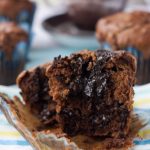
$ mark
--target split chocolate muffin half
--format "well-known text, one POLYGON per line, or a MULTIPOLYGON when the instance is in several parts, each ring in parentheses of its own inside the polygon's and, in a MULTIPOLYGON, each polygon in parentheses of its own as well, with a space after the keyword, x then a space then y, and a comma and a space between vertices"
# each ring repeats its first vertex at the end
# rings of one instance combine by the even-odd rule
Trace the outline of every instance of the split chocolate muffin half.
POLYGON ((48 79, 45 74, 46 70, 46 67, 50 65, 51 64, 45 64, 40 66, 23 72, 18 76, 17 81, 18 86, 21 88, 21 94, 24 100, 26 105, 32 113, 40 119, 43 124, 43 128, 47 127, 45 126, 50 126, 55 125, 56 121, 55 115, 56 117, 55 105, 56 105, 54 101, 52 101, 52 97, 50 96, 49 96, 48 92, 50 89, 48 85, 48 79))
POLYGON ((69 57, 63 57, 59 56, 53 61, 52 65, 48 67, 47 72, 47 76, 49 80, 50 94, 52 98, 56 103, 56 109, 58 116, 58 121, 64 132, 71 136, 74 136, 78 134, 83 134, 89 136, 94 136, 116 138, 124 138, 128 135, 129 131, 129 127, 131 124, 131 118, 133 107, 133 94, 134 96, 133 87, 135 80, 136 67, 135 59, 130 53, 122 51, 113 52, 109 51, 100 50, 94 51, 90 51, 86 50, 78 53, 73 54, 69 57))

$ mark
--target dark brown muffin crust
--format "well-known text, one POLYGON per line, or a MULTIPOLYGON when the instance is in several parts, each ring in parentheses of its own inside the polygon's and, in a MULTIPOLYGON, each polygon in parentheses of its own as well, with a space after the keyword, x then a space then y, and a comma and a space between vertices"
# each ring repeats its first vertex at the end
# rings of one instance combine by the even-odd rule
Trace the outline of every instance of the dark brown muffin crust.
POLYGON ((63 131, 69 135, 73 136, 81 133, 90 136, 97 136, 115 138, 122 138, 126 137, 129 131, 129 126, 131 122, 131 118, 133 98, 133 87, 135 80, 135 74, 136 70, 135 63, 135 59, 132 55, 128 53, 123 51, 114 52, 99 50, 95 52, 93 51, 83 51, 79 53, 71 55, 70 57, 57 57, 52 64, 52 66, 47 69, 47 77, 49 78, 50 94, 54 100, 57 104, 56 110, 58 114, 58 121, 62 127, 63 131))
POLYGON ((109 42, 107 43, 111 45, 114 50, 119 49, 123 49, 129 46, 139 49, 143 54, 146 57, 144 58, 150 57, 150 51, 149 49, 150 43, 148 39, 150 38, 150 13, 141 11, 135 11, 130 13, 126 12, 120 13, 107 17, 100 19, 97 25, 96 34, 97 38, 102 42, 109 42))
POLYGON ((25 10, 30 11, 32 11, 33 5, 33 3, 28 0, 0 0, 0 15, 3 16, 7 17, 13 20, 17 20, 16 19, 20 12, 25 10))
POLYGON ((43 124, 43 127, 48 126, 54 125, 56 122, 56 117, 55 119, 56 114, 55 107, 55 102, 52 101, 52 97, 48 95, 49 89, 50 91, 48 84, 48 79, 45 75, 46 67, 50 65, 51 64, 46 64, 27 71, 22 72, 19 76, 18 75, 17 82, 18 85, 21 89, 21 94, 27 106, 33 114, 39 118, 43 124))
POLYGON ((2 22, 4 23, 0 23, 0 50, 5 52, 6 56, 10 58, 13 51, 14 51, 17 44, 22 41, 27 41, 28 37, 28 35, 23 29, 18 26, 17 25, 17 24, 10 22, 2 22))
POLYGON ((123 6, 115 7, 107 7, 107 1, 93 0, 83 0, 81 1, 77 0, 73 0, 68 2, 68 13, 72 21, 80 28, 87 30, 93 30, 94 32, 96 23, 101 17, 107 16, 111 14, 113 14, 122 10, 126 2, 118 2, 123 4, 121 5, 123 6))

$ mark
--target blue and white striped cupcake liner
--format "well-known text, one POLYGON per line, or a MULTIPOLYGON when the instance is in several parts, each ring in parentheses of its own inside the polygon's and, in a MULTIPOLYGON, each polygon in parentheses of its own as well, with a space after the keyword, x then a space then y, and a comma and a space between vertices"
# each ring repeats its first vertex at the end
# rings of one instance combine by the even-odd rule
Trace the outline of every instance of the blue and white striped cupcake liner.
POLYGON ((0 73, 1 71, 0 76, 0 84, 5 85, 7 85, 14 84, 16 80, 17 75, 24 69, 24 67, 26 59, 25 54, 26 56, 26 51, 28 44, 27 42, 23 41, 17 44, 15 49, 13 50, 12 54, 9 59, 8 57, 4 50, 0 51, 0 73))
POLYGON ((27 43, 28 43, 26 50, 25 56, 27 59, 29 52, 29 51, 32 41, 33 38, 32 27, 34 16, 36 10, 36 6, 34 3, 33 6, 32 11, 24 10, 22 10, 18 16, 17 15, 16 20, 13 20, 5 16, 1 16, 0 14, 0 22, 7 22, 12 21, 16 22, 19 26, 27 32, 29 36, 27 43))

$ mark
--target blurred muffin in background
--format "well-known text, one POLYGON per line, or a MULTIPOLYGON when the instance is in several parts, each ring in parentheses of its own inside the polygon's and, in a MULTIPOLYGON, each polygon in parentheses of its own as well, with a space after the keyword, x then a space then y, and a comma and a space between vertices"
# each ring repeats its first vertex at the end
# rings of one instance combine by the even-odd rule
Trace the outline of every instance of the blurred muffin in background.
POLYGON ((25 56, 28 43, 28 35, 26 31, 25 31, 14 23, 10 22, 2 22, 4 23, 0 23, 0 84, 7 85, 9 85, 14 84, 17 76, 23 69, 25 64, 25 60, 26 60, 25 56))
POLYGON ((137 59, 137 68, 138 66, 137 75, 137 84, 142 84, 149 83, 150 81, 150 41, 149 43, 150 35, 150 13, 141 11, 133 11, 135 12, 127 13, 128 12, 121 13, 100 19, 97 25, 96 34, 97 37, 99 41, 104 49, 114 49, 112 50, 119 49, 123 49, 132 53, 137 59))
POLYGON ((35 4, 31 2, 28 0, 0 0, 0 21, 14 21, 18 23, 18 24, 22 26, 28 31, 31 29, 32 21, 33 23, 33 18, 35 10, 35 4))
POLYGON ((30 37, 28 40, 28 49, 31 44, 32 36, 32 32, 31 30, 34 16, 36 8, 36 4, 28 0, 0 0, 0 22, 12 21, 17 23, 19 25, 25 30, 29 33, 30 37))
POLYGON ((66 0, 68 5, 68 11, 69 15, 74 23, 79 27, 86 30, 93 30, 95 29, 95 25, 99 18, 113 14, 120 11, 124 8, 126 1, 127 0, 123 0, 117 1, 119 0, 81 0, 66 0))

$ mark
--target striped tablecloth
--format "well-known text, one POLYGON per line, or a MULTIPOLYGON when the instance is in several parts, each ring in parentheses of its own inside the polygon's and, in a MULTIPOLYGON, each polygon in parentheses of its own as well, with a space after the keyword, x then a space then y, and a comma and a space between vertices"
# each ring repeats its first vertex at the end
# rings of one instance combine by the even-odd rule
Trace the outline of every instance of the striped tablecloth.
MULTIPOLYGON (((140 139, 140 141, 135 139, 135 143, 136 145, 134 149, 135 150, 150 150, 150 85, 146 85, 144 86, 135 88, 135 100, 134 107, 136 112, 143 115, 143 116, 149 123, 149 125, 144 128, 144 129, 140 131, 140 135, 146 137, 141 141, 140 139)), ((29 144, 13 127, 9 125, 4 116, 0 111, 0 150, 33 150, 29 144)), ((16 90, 16 87, 11 88, 0 86, 0 92, 10 93, 10 96, 16 95, 18 92, 18 90, 16 90)))
POLYGON ((16 149, 21 150, 33 150, 28 143, 13 127, 9 125, 4 116, 0 111, 0 150, 18 150, 16 149))
MULTIPOLYGON (((0 110, 0 150, 33 150, 33 149, 27 141, 21 136, 17 130, 8 123, 5 117, 0 110)), ((18 95, 19 91, 17 87, 16 89, 16 86, 10 87, 0 86, 0 92, 9 93, 9 96, 12 97, 15 95, 18 95)))

